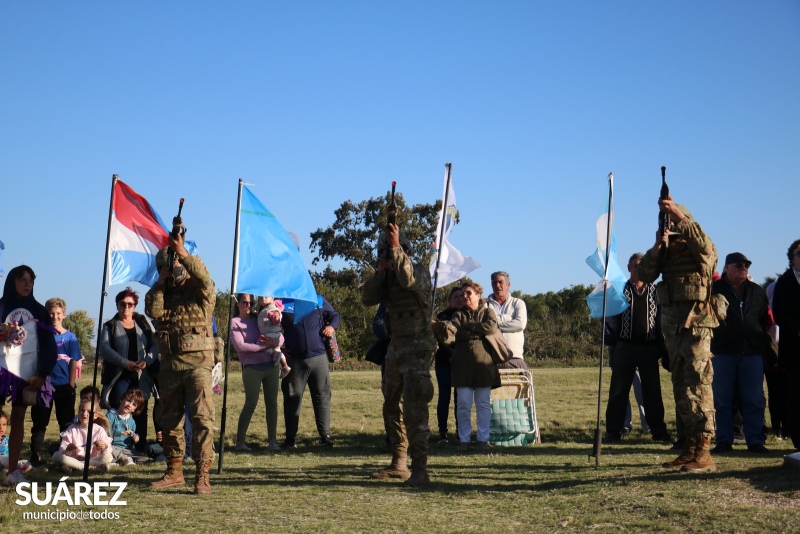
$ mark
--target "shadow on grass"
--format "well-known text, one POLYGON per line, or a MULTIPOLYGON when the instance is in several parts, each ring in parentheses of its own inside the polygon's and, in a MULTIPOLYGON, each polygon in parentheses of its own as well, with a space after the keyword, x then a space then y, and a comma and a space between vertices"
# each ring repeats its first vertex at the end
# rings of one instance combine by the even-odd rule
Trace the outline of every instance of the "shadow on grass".
MULTIPOLYGON (((450 494, 464 494, 478 492, 558 491, 567 492, 596 486, 625 488, 640 483, 660 483, 691 480, 740 480, 763 492, 795 496, 799 489, 796 472, 770 466, 724 470, 710 474, 688 474, 660 467, 660 462, 679 454, 644 437, 630 439, 603 447, 599 468, 588 454, 591 449, 590 437, 584 434, 581 441, 566 443, 548 443, 524 447, 494 447, 487 453, 474 451, 459 453, 455 445, 429 444, 429 469, 433 480, 432 491, 450 494)), ((211 466, 212 486, 288 488, 292 487, 347 488, 402 487, 398 480, 372 480, 369 475, 390 463, 382 435, 356 433, 338 436, 334 448, 318 447, 313 439, 298 440, 299 449, 275 453, 262 446, 250 453, 225 451, 223 473, 217 474, 217 461, 211 466), (243 460, 250 465, 241 466, 243 460)), ((143 490, 163 472, 164 463, 152 463, 131 470, 110 472, 110 479, 127 481, 143 490)), ((184 466, 188 486, 175 492, 189 491, 195 465, 188 461, 184 466)), ((758 458, 779 460, 784 451, 776 451, 758 458)), ((735 452, 724 457, 754 457, 747 452, 735 452)), ((35 479, 57 479, 59 474, 52 472, 35 479)), ((94 480, 108 479, 108 474, 90 477, 94 480)))

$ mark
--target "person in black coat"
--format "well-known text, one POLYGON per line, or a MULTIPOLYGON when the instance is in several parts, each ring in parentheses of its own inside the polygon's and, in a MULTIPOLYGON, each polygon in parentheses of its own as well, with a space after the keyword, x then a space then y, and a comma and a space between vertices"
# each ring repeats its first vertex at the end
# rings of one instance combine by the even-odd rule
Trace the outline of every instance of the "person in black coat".
POLYGON ((793 241, 788 250, 789 267, 779 278, 776 283, 773 298, 773 310, 776 323, 780 328, 778 365, 786 370, 785 377, 786 381, 785 422, 784 435, 791 438, 794 447, 800 450, 800 239, 793 241))
POLYGON ((712 452, 721 453, 730 451, 734 442, 733 429, 733 403, 735 392, 739 392, 740 406, 746 443, 750 452, 762 453, 767 452, 763 430, 765 409, 763 389, 764 373, 763 359, 766 352, 766 330, 770 325, 767 294, 762 287, 748 279, 750 262, 744 254, 736 252, 727 255, 721 279, 713 283, 713 295, 723 295, 729 303, 727 317, 714 331, 711 348, 714 358, 714 376, 712 384, 717 427, 716 435, 717 443, 712 452))

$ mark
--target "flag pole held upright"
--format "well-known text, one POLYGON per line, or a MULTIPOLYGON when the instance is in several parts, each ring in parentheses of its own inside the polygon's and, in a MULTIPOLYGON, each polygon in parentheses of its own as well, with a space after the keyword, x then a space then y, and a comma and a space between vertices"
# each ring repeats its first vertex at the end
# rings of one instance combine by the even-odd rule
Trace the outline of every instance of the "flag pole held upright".
POLYGON ((594 433, 594 441, 591 456, 595 457, 595 465, 599 467, 602 445, 601 414, 604 359, 605 335, 605 326, 608 284, 608 269, 611 250, 613 211, 613 173, 608 173, 608 185, 609 189, 608 198, 608 211, 606 235, 605 266, 605 273, 603 279, 603 298, 601 326, 601 339, 599 369, 596 427, 594 433))
MULTIPOLYGON (((115 188, 116 184, 120 177, 115 173, 112 177, 112 184, 107 224, 107 234, 104 258, 103 274, 101 288, 101 297, 98 323, 97 344, 96 343, 92 384, 93 388, 97 389, 97 382, 98 370, 100 363, 100 345, 99 341, 102 336, 104 301, 107 296, 106 287, 107 280, 111 230, 113 211, 115 188)), ((88 422, 86 450, 83 473, 83 482, 88 481, 89 465, 91 455, 93 424, 94 426, 94 411, 95 401, 97 400, 99 405, 99 399, 95 399, 94 390, 92 394, 89 423, 88 422)))
POLYGON ((444 217, 446 216, 447 202, 450 187, 452 166, 451 162, 445 163, 446 172, 444 196, 442 200, 442 208, 440 214, 440 234, 437 243, 437 255, 432 291, 432 297, 431 318, 433 319, 436 307, 436 291, 438 284, 440 263, 445 231, 444 217))
POLYGON ((239 235, 242 192, 243 184, 243 180, 239 179, 236 213, 235 221, 234 244, 232 266, 230 298, 229 313, 227 336, 225 348, 225 366, 223 392, 222 417, 221 418, 218 461, 218 468, 217 473, 221 475, 223 468, 224 449, 226 426, 228 381, 231 345, 230 342, 230 334, 234 308, 236 300, 235 294, 237 279, 239 235))

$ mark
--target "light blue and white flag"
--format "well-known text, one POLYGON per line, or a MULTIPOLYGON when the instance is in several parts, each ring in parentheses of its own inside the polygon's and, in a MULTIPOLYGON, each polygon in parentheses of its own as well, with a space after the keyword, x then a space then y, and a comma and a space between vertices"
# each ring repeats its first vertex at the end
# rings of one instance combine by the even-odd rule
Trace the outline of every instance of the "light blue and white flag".
POLYGON ((628 304, 623 292, 627 279, 617 261, 616 246, 616 241, 613 231, 613 174, 609 172, 608 181, 608 189, 600 215, 596 221, 597 241, 597 247, 596 252, 586 259, 587 264, 602 278, 586 298, 592 318, 600 318, 604 316, 603 303, 605 292, 605 316, 617 315, 627 308, 628 304))
POLYGON ((233 292, 280 298, 294 299, 294 318, 296 322, 317 308, 317 295, 308 270, 305 266, 295 243, 276 218, 247 187, 243 186, 239 219, 239 240, 237 244, 236 282, 233 292))
POLYGON ((435 251, 430 266, 430 274, 437 287, 442 287, 465 277, 471 272, 477 269, 481 266, 469 256, 464 256, 449 242, 448 238, 455 225, 455 217, 457 213, 456 204, 456 198, 451 180, 448 188, 449 172, 445 172, 442 208, 439 215, 439 220, 436 231, 434 245, 435 251), (439 270, 438 279, 434 280, 436 276, 437 257, 439 257, 439 270), (442 227, 444 223, 444 233, 442 236, 442 227), (440 235, 442 239, 441 246, 439 243, 440 235))

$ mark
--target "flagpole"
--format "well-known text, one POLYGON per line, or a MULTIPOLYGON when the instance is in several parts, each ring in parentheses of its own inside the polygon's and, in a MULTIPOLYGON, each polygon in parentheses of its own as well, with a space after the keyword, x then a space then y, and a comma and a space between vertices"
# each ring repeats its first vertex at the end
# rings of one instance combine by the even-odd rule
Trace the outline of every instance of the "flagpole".
MULTIPOLYGON (((111 226, 113 214, 113 207, 115 187, 119 178, 117 174, 113 174, 108 216, 106 246, 105 251, 99 316, 97 340, 99 341, 102 336, 102 320, 104 308, 104 302, 107 295, 106 288, 107 281, 111 226)), ((97 379, 100 355, 100 343, 98 342, 95 349, 95 355, 92 385, 93 389, 91 399, 90 416, 87 431, 85 461, 84 459, 83 481, 87 483, 90 463, 94 420, 94 415, 95 398, 94 391, 97 387, 97 379)))
POLYGON ((237 279, 239 237, 240 219, 243 181, 240 177, 239 182, 235 222, 234 245, 231 279, 230 302, 227 335, 225 350, 225 371, 224 375, 222 417, 221 423, 219 444, 218 467, 217 474, 221 474, 223 469, 224 446, 224 442, 226 427, 228 380, 229 365, 231 346, 230 342, 231 334, 231 327, 235 302, 235 295, 237 279))
POLYGON ((613 173, 608 173, 608 180, 609 192, 605 259, 605 269, 603 279, 603 312, 601 322, 601 343, 598 388, 597 411, 596 426, 594 436, 594 442, 592 454, 595 458, 595 465, 599 467, 602 443, 602 434, 600 426, 601 414, 601 404, 604 358, 605 336, 605 326, 608 282, 608 269, 611 246, 611 239, 613 212, 613 173))
POLYGON ((439 270, 443 243, 445 230, 445 222, 447 205, 447 201, 449 194, 452 164, 448 162, 445 163, 446 171, 446 176, 444 197, 442 200, 442 210, 440 216, 440 233, 438 242, 436 266, 434 273, 434 279, 432 293, 432 300, 431 317, 433 318, 436 307, 436 291, 438 284, 439 270))

